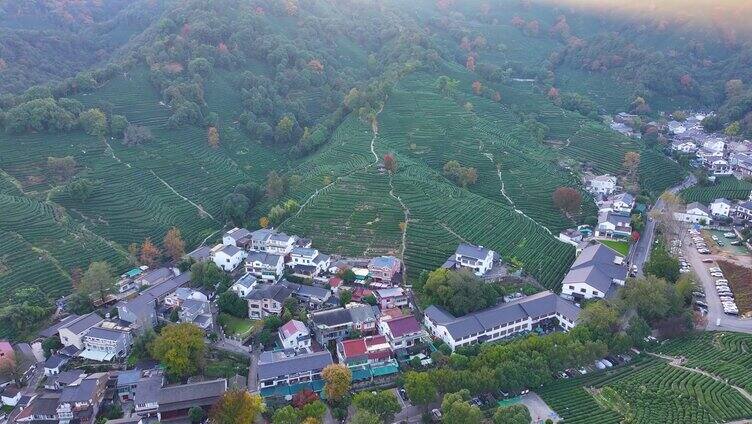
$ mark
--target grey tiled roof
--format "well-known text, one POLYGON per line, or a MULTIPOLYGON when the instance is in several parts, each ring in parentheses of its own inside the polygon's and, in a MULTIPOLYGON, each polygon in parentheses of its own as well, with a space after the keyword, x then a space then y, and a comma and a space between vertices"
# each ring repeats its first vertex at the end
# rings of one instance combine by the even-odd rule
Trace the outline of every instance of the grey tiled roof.
POLYGON ((627 275, 627 270, 625 266, 618 265, 614 263, 614 259, 621 256, 613 250, 602 244, 598 243, 587 247, 582 251, 570 268, 561 285, 580 283, 586 283, 599 290, 605 293, 610 289, 614 279, 624 281, 627 275))
POLYGON ((465 243, 458 244, 455 254, 462 256, 482 260, 486 258, 490 250, 486 248, 465 243))
POLYGON ((217 380, 205 381, 175 386, 169 386, 161 388, 158 392, 158 401, 161 407, 165 404, 181 402, 188 402, 213 397, 217 397, 223 394, 227 389, 227 379, 219 379, 217 380))
POLYGON ((424 314, 436 324, 445 326, 452 337, 456 340, 475 334, 487 332, 497 326, 529 317, 537 317, 558 313, 574 321, 579 313, 579 308, 549 291, 539 293, 463 316, 455 318, 451 314, 436 306, 427 307, 424 314))
POLYGON ((262 252, 251 252, 245 261, 248 263, 256 262, 257 261, 267 266, 276 267, 282 259, 282 256, 274 254, 262 252))
POLYGON ((156 301, 162 298, 183 285, 188 283, 191 278, 191 272, 186 272, 147 289, 142 292, 135 298, 125 302, 121 302, 118 306, 123 306, 133 313, 141 317, 148 316, 155 306, 156 301))
POLYGON ((39 335, 47 338, 52 337, 57 334, 59 329, 64 327, 77 319, 81 316, 74 314, 72 314, 65 317, 55 324, 52 325, 39 332, 39 335))
POLYGON ((344 308, 338 308, 330 310, 315 312, 311 315, 312 322, 316 325, 321 325, 332 326, 344 324, 352 322, 352 319, 349 310, 344 308))
POLYGON ((291 295, 292 291, 282 283, 274 283, 272 284, 266 284, 260 285, 250 291, 246 297, 248 299, 255 300, 272 299, 281 303, 291 295))
POLYGON ((92 327, 86 334, 87 337, 97 338, 107 340, 116 341, 122 338, 126 337, 126 333, 122 331, 98 327, 92 327))
POLYGON ((308 371, 319 371, 333 363, 331 353, 327 350, 322 351, 297 355, 291 357, 270 352, 263 352, 259 358, 257 373, 259 379, 266 379, 308 371))
POLYGON ((80 334, 103 321, 103 318, 96 314, 97 313, 92 312, 92 313, 82 316, 66 325, 60 328, 66 328, 75 334, 80 334))

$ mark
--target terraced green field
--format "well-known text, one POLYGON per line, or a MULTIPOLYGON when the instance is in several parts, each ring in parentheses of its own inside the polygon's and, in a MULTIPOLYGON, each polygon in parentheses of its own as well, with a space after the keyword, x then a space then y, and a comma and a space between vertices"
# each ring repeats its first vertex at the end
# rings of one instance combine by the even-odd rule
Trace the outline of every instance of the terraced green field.
POLYGON ((704 332, 694 335, 671 340, 659 346, 655 351, 662 354, 672 356, 684 356, 687 360, 686 366, 700 369, 723 378, 732 384, 742 387, 748 391, 752 391, 752 352, 752 335, 737 333, 711 332, 704 332))
POLYGON ((747 199, 752 191, 752 183, 738 179, 734 177, 725 177, 718 179, 714 185, 706 186, 696 186, 686 189, 681 192, 682 199, 686 202, 698 202, 706 204, 718 198, 725 198, 731 200, 738 200, 747 199))
POLYGON ((573 250, 554 239, 543 226, 548 225, 557 230, 571 224, 552 204, 551 196, 558 180, 563 184, 575 184, 572 177, 541 165, 513 168, 500 164, 501 178, 494 161, 495 157, 511 156, 510 163, 523 157, 524 150, 505 152, 503 148, 514 149, 519 142, 513 137, 500 139, 488 129, 495 123, 484 120, 482 115, 468 112, 449 100, 440 97, 433 89, 434 77, 424 76, 409 77, 393 92, 379 117, 379 133, 371 145, 372 136, 367 126, 351 118, 337 131, 331 144, 294 172, 307 177, 294 196, 301 204, 322 187, 325 175, 336 181, 315 196, 298 215, 282 225, 285 230, 309 235, 322 250, 350 254, 354 252, 390 252, 398 255, 402 248, 400 225, 405 220, 403 207, 390 191, 402 201, 409 212, 404 257, 410 275, 437 267, 452 253, 461 240, 494 248, 506 259, 537 275, 546 286, 554 288, 573 259, 573 250), (444 177, 442 167, 450 159, 478 170, 478 182, 467 189, 462 189, 444 177), (389 174, 380 174, 372 164, 387 152, 395 154, 399 166, 389 186, 389 174), (513 204, 517 198, 524 199, 516 212, 513 204), (529 211, 531 217, 522 216, 522 211, 529 211), (519 182, 526 179, 530 182, 524 186, 519 182), (343 227, 353 223, 362 223, 358 226, 343 227), (510 190, 505 190, 508 177, 510 190))
POLYGON ((662 360, 642 355, 628 365, 574 379, 559 380, 538 391, 542 398, 563 418, 565 423, 611 423, 628 422, 651 423, 712 423, 734 421, 752 416, 752 403, 729 385, 698 373, 673 367, 662 360))

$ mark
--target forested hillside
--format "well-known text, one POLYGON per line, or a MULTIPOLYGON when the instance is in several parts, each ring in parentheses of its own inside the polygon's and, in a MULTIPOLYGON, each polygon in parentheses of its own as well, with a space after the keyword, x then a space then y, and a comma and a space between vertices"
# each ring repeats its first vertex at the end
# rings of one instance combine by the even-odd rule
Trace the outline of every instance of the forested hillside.
POLYGON ((744 85, 730 97, 726 90, 727 79, 748 80, 750 50, 740 37, 732 43, 711 26, 695 31, 685 23, 644 21, 641 26, 618 21, 614 16, 532 2, 265 0, 99 1, 5 1, 0 8, 0 202, 5 213, 0 221, 0 302, 10 299, 15 288, 37 284, 53 295, 65 294, 91 260, 107 260, 119 271, 125 269, 144 240, 160 245, 169 228, 178 227, 189 248, 214 241, 227 225, 270 225, 310 238, 322 252, 352 255, 391 253, 405 259, 409 278, 441 264, 461 240, 499 250, 505 262, 524 270, 555 290, 574 257, 574 249, 554 239, 557 231, 595 219, 595 207, 580 186, 582 171, 634 174, 633 190, 648 200, 682 178, 682 168, 664 157, 653 139, 633 140, 608 129, 599 115, 635 109, 635 101, 647 119, 683 107, 725 107, 731 120, 742 119, 750 107, 744 85), (580 210, 566 212, 554 204, 553 193, 564 186, 584 197, 580 210), (639 170, 625 169, 625 154, 640 153, 639 170))

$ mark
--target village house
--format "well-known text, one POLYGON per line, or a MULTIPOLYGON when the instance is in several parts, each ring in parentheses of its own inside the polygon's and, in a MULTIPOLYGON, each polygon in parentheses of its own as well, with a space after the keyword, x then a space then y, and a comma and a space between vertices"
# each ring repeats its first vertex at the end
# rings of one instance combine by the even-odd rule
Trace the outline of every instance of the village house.
POLYGON ((158 320, 156 310, 157 305, 164 301, 165 298, 179 288, 186 285, 190 282, 191 276, 191 272, 186 272, 177 276, 171 278, 164 282, 151 287, 142 292, 136 297, 127 301, 122 301, 117 304, 118 314, 118 318, 126 322, 130 323, 133 328, 138 330, 152 328, 156 325, 158 320))
POLYGON ((740 177, 743 178, 752 176, 752 153, 742 152, 734 152, 729 155, 729 162, 731 166, 734 173, 740 177))
POLYGON ((209 246, 199 246, 194 250, 187 254, 186 256, 196 262, 206 262, 211 260, 211 252, 212 248, 209 246))
POLYGON ((218 244, 212 249, 211 256, 213 262, 221 269, 227 272, 230 272, 236 269, 246 258, 249 254, 244 250, 232 245, 226 245, 218 244))
POLYGON ((331 296, 331 291, 325 288, 309 285, 293 283, 286 280, 283 280, 279 283, 291 290, 291 295, 305 304, 310 308, 317 308, 323 305, 331 296))
POLYGON ((246 297, 248 305, 248 310, 249 318, 254 319, 262 319, 271 315, 280 315, 282 312, 284 301, 292 294, 292 290, 280 283, 275 283, 271 284, 260 284, 250 291, 246 297))
POLYGON ((400 317, 380 321, 379 325, 381 334, 385 335, 390 345, 393 350, 404 349, 412 347, 419 343, 422 340, 427 338, 427 334, 413 315, 408 315, 400 317))
POLYGON ((333 363, 331 353, 327 350, 316 352, 297 353, 289 351, 263 351, 259 357, 256 369, 259 393, 265 397, 281 397, 293 395, 302 390, 308 389, 318 393, 322 391, 324 384, 321 373, 325 367, 333 363))
POLYGON ((711 221, 711 217, 710 210, 703 205, 697 202, 687 204, 685 212, 674 212, 674 219, 678 221, 703 225, 708 225, 711 221))
POLYGON ((714 200, 714 201, 710 203, 709 208, 711 215, 714 216, 728 217, 731 213, 732 203, 728 200, 724 198, 719 198, 714 200))
POLYGON ((570 244, 577 248, 582 241, 584 236, 578 229, 571 228, 564 230, 559 233, 558 238, 562 242, 570 244))
POLYGON ((630 237, 632 233, 631 222, 631 218, 622 214, 614 212, 603 212, 599 214, 599 221, 595 233, 595 237, 626 238, 630 237))
POLYGON ((733 215, 738 218, 743 220, 752 221, 752 200, 747 200, 749 201, 739 202, 733 210, 733 215))
POLYGON ((446 260, 442 267, 449 269, 456 269, 467 268, 472 270, 476 276, 482 277, 490 270, 492 269, 494 261, 498 259, 498 254, 492 250, 486 248, 465 243, 460 243, 453 256, 446 260))
POLYGON ((610 207, 611 211, 622 214, 629 215, 633 209, 635 205, 635 200, 634 196, 626 192, 615 195, 610 198, 610 207))
POLYGON ((392 308, 398 308, 407 307, 409 303, 409 299, 403 288, 399 287, 395 287, 393 288, 381 289, 373 291, 381 309, 392 308))
POLYGON ((594 194, 610 195, 616 190, 617 184, 617 178, 608 174, 604 174, 606 175, 595 176, 590 179, 587 186, 589 191, 594 194))
POLYGON ((79 349, 84 349, 83 339, 88 330, 98 325, 104 321, 104 319, 95 313, 94 312, 81 316, 76 319, 69 322, 58 329, 60 340, 64 347, 72 345, 79 349))
POLYGON ((165 297, 164 302, 165 307, 170 308, 179 307, 187 300, 208 301, 208 297, 204 294, 198 291, 185 287, 179 287, 172 293, 165 297))
POLYGON ((44 383, 44 389, 58 391, 69 385, 76 384, 80 380, 86 377, 86 374, 79 370, 62 371, 57 374, 54 374, 47 377, 44 383))
POLYGON ((22 409, 20 413, 16 417, 14 421, 24 423, 59 423, 57 408, 61 397, 61 393, 47 393, 34 397, 28 405, 22 409))
POLYGON ((499 340, 524 331, 531 331, 535 325, 548 321, 556 323, 566 331, 576 326, 580 311, 577 306, 549 291, 545 291, 536 294, 469 314, 461 317, 455 317, 444 309, 434 305, 428 307, 424 312, 424 324, 431 334, 445 342, 453 351, 462 346, 499 340))
POLYGON ((80 380, 77 384, 69 385, 63 388, 60 395, 59 402, 56 408, 57 417, 60 424, 67 424, 73 422, 80 424, 93 424, 95 421, 106 391, 108 377, 108 373, 96 373, 88 376, 80 380))
POLYGON ((55 353, 45 360, 44 365, 44 375, 47 376, 57 375, 61 372, 63 367, 67 364, 70 359, 69 357, 55 353))
POLYGON ((566 299, 578 301, 583 299, 602 298, 611 298, 615 293, 617 288, 624 285, 628 271, 625 265, 624 257, 603 244, 597 243, 585 248, 576 259, 562 282, 561 296, 566 299))
POLYGON ((245 263, 245 269, 246 273, 251 274, 265 281, 276 281, 283 275, 284 269, 284 256, 271 253, 261 252, 251 252, 248 256, 245 263))
POLYGON ((223 246, 232 246, 237 247, 242 249, 246 249, 251 240, 251 232, 244 228, 240 228, 236 227, 223 234, 222 241, 223 246))
POLYGON ((246 274, 238 279, 230 288, 230 290, 240 297, 245 298, 248 294, 252 290, 259 284, 258 279, 254 275, 250 274, 246 274))
POLYGON ((88 331, 84 337, 84 350, 80 354, 81 357, 97 361, 109 361, 118 358, 123 358, 128 355, 133 340, 131 332, 129 328, 120 326, 114 323, 105 322, 100 326, 92 328, 88 331))
POLYGON ((368 380, 376 376, 381 376, 396 373, 399 369, 397 362, 393 358, 393 351, 384 335, 375 335, 356 339, 339 341, 337 344, 337 354, 339 363, 347 365, 351 372, 353 381, 361 381, 368 380))
POLYGON ((18 403, 22 396, 22 390, 14 385, 7 385, 4 389, 0 389, 0 405, 4 405, 12 407, 15 407, 18 403))
POLYGON ((290 261, 287 265, 291 268, 295 274, 310 276, 316 276, 320 273, 328 269, 330 265, 330 257, 327 255, 321 254, 317 249, 300 247, 294 247, 291 252, 290 257, 290 261))
POLYGON ((142 423, 155 421, 160 422, 186 422, 188 418, 188 411, 193 407, 200 407, 207 412, 228 389, 227 379, 220 379, 192 382, 180 385, 163 386, 163 376, 157 372, 147 372, 139 379, 133 392, 134 408, 135 414, 142 419, 142 423))
POLYGON ((291 320, 279 328, 278 335, 283 349, 291 349, 296 351, 305 350, 310 350, 311 346, 311 335, 309 329, 303 322, 296 320, 291 320))
POLYGON ((178 312, 179 320, 182 323, 191 323, 204 330, 209 330, 213 324, 211 306, 208 300, 188 299, 183 301, 178 312))
POLYGON ((298 237, 288 235, 281 232, 276 232, 271 234, 266 243, 266 252, 282 256, 289 255, 295 246, 298 237))
POLYGON ((685 140, 677 140, 671 143, 671 149, 684 154, 691 154, 697 151, 697 146, 694 142, 685 140))
POLYGON ((118 287, 118 292, 122 293, 126 292, 130 290, 137 290, 138 288, 135 283, 134 279, 143 273, 144 269, 138 267, 132 269, 121 275, 117 283, 118 287))
POLYGON ((326 346, 331 340, 341 340, 347 337, 353 332, 357 332, 361 334, 369 334, 375 332, 378 313, 378 308, 374 306, 356 304, 351 307, 345 308, 338 308, 322 311, 314 312, 309 315, 309 322, 313 328, 314 333, 319 344, 326 346))
POLYGON ((371 259, 368 263, 368 274, 374 281, 388 284, 392 284, 394 279, 397 274, 401 273, 402 268, 402 264, 400 260, 392 256, 379 256, 371 259))
POLYGON ((142 287, 148 287, 156 285, 168 280, 176 275, 176 272, 169 268, 163 267, 159 268, 145 271, 134 279, 134 284, 137 289, 140 289, 142 287))

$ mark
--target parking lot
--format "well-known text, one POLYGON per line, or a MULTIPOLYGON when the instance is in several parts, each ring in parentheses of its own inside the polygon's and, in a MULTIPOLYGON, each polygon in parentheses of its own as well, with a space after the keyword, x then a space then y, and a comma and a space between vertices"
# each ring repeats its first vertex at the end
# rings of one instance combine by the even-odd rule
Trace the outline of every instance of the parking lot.
MULTIPOLYGON (((685 242, 677 246, 672 241, 672 252, 679 252, 680 256, 688 266, 695 274, 699 282, 696 292, 702 294, 695 297, 695 302, 705 312, 707 320, 706 329, 711 330, 728 330, 752 333, 752 319, 742 319, 735 315, 724 313, 724 305, 716 285, 718 280, 724 279, 722 272, 720 277, 711 276, 710 268, 718 268, 717 260, 726 258, 709 252, 702 253, 702 244, 708 245, 706 241, 697 240, 698 233, 686 230, 689 237, 685 237, 685 242)), ((725 308, 731 312, 733 308, 725 308)), ((722 282, 718 285, 722 286, 722 282)))

